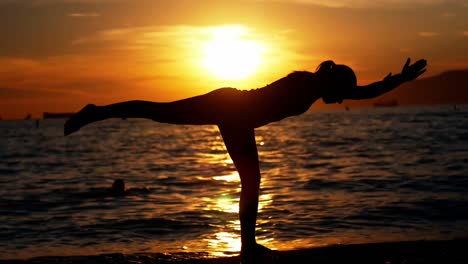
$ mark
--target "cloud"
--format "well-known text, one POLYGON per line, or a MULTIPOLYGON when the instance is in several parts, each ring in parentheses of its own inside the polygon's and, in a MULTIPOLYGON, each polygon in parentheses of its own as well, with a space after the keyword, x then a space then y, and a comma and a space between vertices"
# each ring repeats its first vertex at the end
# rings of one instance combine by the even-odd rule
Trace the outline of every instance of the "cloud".
POLYGON ((445 12, 441 14, 442 16, 443 17, 448 18, 452 18, 457 17, 457 14, 452 12, 445 12))
POLYGON ((98 17, 101 15, 98 13, 71 13, 67 15, 67 16, 75 18, 85 18, 89 17, 94 18, 98 17))
POLYGON ((435 37, 439 35, 441 35, 437 32, 428 31, 424 31, 422 32, 418 32, 418 35, 421 37, 435 37))
MULTIPOLYGON (((106 65, 97 64, 96 61, 108 61, 112 58, 106 55, 100 56, 92 56, 67 55, 63 56, 51 57, 44 59, 0 58, 0 81, 1 87, 14 87, 15 89, 28 91, 32 86, 38 93, 60 93, 91 94, 99 89, 104 90, 116 87, 123 83, 133 83, 136 77, 142 78, 137 74, 132 75, 126 74, 128 65, 106 65)), ((130 66, 135 67, 135 65, 130 66)))
POLYGON ((87 45, 93 47, 100 45, 105 45, 107 50, 144 50, 142 49, 158 50, 158 57, 167 57, 167 54, 172 54, 179 58, 185 52, 193 53, 205 43, 212 35, 214 30, 219 30, 224 27, 239 28, 243 29, 242 37, 245 39, 251 39, 257 41, 265 40, 265 38, 271 38, 271 34, 261 34, 253 29, 238 25, 201 26, 191 25, 175 25, 171 26, 153 26, 131 27, 114 28, 96 32, 92 35, 84 36, 72 40, 72 45, 87 45), (174 54, 174 49, 179 51, 174 54))
POLYGON ((102 42, 123 41, 128 40, 126 41, 130 41, 145 27, 130 27, 128 28, 118 28, 99 31, 91 35, 85 36, 80 37, 72 40, 72 45, 79 45, 102 42))
MULTIPOLYGON (((412 1, 404 0, 251 0, 249 1, 264 2, 276 2, 296 4, 317 5, 321 6, 334 7, 359 8, 384 8, 391 7, 389 8, 406 7, 417 7, 431 5, 444 5, 448 4, 453 5, 458 5, 466 7, 468 4, 465 0, 410 0, 412 1)), ((29 5, 54 4, 86 4, 90 5, 103 4, 112 4, 120 2, 134 3, 130 0, 122 0, 118 1, 114 0, 29 0, 31 1, 23 1, 29 5)), ((5 3, 12 3, 16 0, 0 0, 0 4, 5 3)), ((143 2, 152 2, 148 0, 143 2)))
POLYGON ((303 4, 322 5, 320 6, 337 7, 362 8, 384 8, 388 7, 392 8, 401 7, 409 7, 420 6, 433 5, 454 4, 458 4, 462 5, 467 4, 462 0, 414 0, 410 1, 406 0, 362 0, 358 1, 354 0, 258 0, 264 2, 282 2, 303 4))
POLYGON ((34 86, 32 87, 0 87, 0 96, 4 99, 17 99, 26 98, 49 97, 60 97, 65 95, 69 95, 78 96, 88 95, 88 94, 78 90, 70 90, 53 88, 39 87, 34 86))

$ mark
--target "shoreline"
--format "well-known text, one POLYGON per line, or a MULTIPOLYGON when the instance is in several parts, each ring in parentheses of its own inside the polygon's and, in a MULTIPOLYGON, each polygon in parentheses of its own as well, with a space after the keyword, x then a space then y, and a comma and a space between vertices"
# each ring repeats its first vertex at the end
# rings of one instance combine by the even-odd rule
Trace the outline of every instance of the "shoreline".
MULTIPOLYGON (((376 243, 360 244, 337 245, 273 252, 258 258, 252 263, 273 263, 277 264, 296 263, 321 263, 325 264, 332 263, 400 263, 404 264, 421 263, 438 263, 457 264, 468 263, 468 238, 448 240, 430 240, 376 243)), ((141 253, 127 254, 115 253, 109 254, 82 256, 54 256, 38 257, 22 260, 0 260, 0 264, 6 263, 17 264, 31 264, 62 263, 67 264, 90 263, 104 263, 108 264, 133 263, 147 264, 156 263, 168 264, 177 263, 200 264, 223 264, 240 263, 240 256, 226 257, 209 257, 207 253, 141 253)))

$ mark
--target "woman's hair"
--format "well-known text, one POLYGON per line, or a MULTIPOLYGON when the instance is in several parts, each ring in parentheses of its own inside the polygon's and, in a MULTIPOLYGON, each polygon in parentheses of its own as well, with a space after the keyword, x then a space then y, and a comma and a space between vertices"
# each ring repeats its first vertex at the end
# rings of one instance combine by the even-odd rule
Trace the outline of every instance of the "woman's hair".
POLYGON ((333 83, 334 88, 341 89, 353 88, 353 87, 357 86, 357 79, 355 74, 353 70, 349 67, 345 65, 337 64, 330 60, 328 60, 319 64, 317 68, 315 73, 320 76, 324 77, 333 83))

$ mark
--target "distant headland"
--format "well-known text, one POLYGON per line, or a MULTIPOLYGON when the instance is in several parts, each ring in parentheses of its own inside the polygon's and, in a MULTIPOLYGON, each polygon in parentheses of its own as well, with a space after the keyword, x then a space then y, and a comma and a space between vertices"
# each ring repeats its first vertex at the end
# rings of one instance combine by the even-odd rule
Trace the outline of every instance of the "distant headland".
POLYGON ((64 119, 69 117, 74 114, 70 112, 56 113, 48 112, 44 112, 43 115, 43 119, 64 119))

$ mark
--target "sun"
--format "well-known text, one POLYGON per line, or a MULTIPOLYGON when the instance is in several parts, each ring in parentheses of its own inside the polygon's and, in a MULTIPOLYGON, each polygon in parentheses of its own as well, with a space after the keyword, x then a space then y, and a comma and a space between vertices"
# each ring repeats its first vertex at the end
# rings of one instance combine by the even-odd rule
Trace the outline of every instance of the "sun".
POLYGON ((224 27, 210 28, 210 38, 204 46, 204 55, 203 64, 216 78, 227 80, 241 80, 246 78, 256 72, 261 62, 262 47, 260 43, 246 38, 248 34, 248 29, 243 26, 224 26, 224 27))

